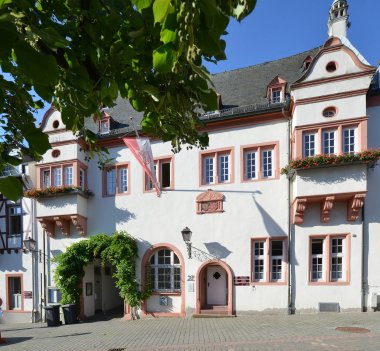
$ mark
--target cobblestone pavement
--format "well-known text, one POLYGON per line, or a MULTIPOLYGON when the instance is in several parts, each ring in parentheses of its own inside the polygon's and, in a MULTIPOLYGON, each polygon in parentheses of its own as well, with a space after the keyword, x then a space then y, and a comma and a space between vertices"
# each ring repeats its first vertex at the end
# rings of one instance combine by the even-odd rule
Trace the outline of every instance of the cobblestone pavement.
POLYGON ((47 327, 45 323, 33 324, 0 324, 1 337, 8 339, 5 344, 0 345, 0 351, 44 351, 48 350, 59 351, 134 351, 170 350, 191 351, 197 350, 202 351, 217 350, 230 351, 253 350, 280 350, 284 351, 311 350, 343 350, 347 351, 356 350, 380 350, 380 313, 350 313, 330 314, 323 314, 286 316, 242 316, 235 318, 215 318, 195 319, 163 318, 126 321, 116 318, 100 321, 90 321, 72 325, 64 325, 56 327, 47 327), (370 329, 368 333, 358 333, 335 331, 336 327, 358 327, 370 329))

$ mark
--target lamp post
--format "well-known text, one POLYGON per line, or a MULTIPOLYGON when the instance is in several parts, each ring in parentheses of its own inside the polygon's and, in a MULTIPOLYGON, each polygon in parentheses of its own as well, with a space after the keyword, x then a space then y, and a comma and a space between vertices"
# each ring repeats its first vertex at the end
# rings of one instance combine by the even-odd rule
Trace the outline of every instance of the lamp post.
POLYGON ((192 245, 191 241, 192 231, 187 227, 186 227, 181 231, 182 237, 186 245, 188 254, 188 258, 191 259, 192 257, 192 245))

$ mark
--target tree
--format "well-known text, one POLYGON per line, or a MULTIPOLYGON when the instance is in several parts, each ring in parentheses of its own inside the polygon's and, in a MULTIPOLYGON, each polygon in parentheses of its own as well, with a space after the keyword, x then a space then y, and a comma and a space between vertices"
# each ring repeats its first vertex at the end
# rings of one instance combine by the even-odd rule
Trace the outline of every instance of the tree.
MULTIPOLYGON (((44 105, 44 101, 51 103, 61 112, 63 121, 68 129, 81 135, 88 145, 89 151, 96 151, 96 136, 85 129, 85 118, 100 118, 100 106, 111 106, 118 95, 129 100, 133 108, 144 113, 142 127, 144 132, 172 143, 174 150, 178 151, 184 143, 204 147, 208 142, 207 134, 198 134, 197 127, 202 124, 198 117, 199 111, 208 111, 217 109, 217 101, 208 72, 202 64, 203 60, 215 62, 225 59, 225 42, 222 38, 231 17, 241 20, 253 10, 257 0, 21 0, 0 0, 0 125, 4 131, 0 143, 0 172, 8 165, 19 165, 24 154, 38 160, 50 147, 48 139, 35 124, 33 113, 44 105)), ((13 200, 21 195, 21 189, 16 180, 8 177, 0 179, 0 191, 13 200)))

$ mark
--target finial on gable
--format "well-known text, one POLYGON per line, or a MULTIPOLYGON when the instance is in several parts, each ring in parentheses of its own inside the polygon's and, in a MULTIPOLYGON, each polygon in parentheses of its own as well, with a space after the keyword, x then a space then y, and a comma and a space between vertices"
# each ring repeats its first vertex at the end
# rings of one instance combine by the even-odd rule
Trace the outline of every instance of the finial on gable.
POLYGON ((348 5, 347 0, 334 0, 330 8, 329 14, 328 27, 328 33, 329 37, 336 37, 340 38, 343 37, 347 37, 347 30, 350 25, 348 13, 348 5))

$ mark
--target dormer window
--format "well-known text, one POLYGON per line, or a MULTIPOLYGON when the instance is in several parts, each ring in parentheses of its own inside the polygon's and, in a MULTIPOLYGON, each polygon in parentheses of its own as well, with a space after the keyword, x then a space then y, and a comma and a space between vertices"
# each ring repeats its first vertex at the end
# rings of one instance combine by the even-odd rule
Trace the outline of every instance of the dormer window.
POLYGON ((105 119, 100 121, 100 134, 108 134, 110 130, 109 123, 110 125, 109 120, 110 119, 105 119))
POLYGON ((281 97, 281 90, 279 89, 275 89, 277 90, 272 90, 272 97, 271 102, 273 103, 277 103, 281 102, 282 98, 281 97))
POLYGON ((270 103, 279 103, 283 101, 285 97, 285 93, 286 81, 279 76, 276 76, 267 87, 267 96, 266 96, 270 103))
POLYGON ((99 133, 102 134, 108 134, 110 131, 110 121, 111 117, 107 112, 103 111, 102 110, 101 117, 101 118, 99 122, 99 133))
POLYGON ((304 59, 302 69, 303 67, 303 71, 305 71, 309 68, 311 63, 313 60, 313 59, 310 55, 308 56, 304 59))

